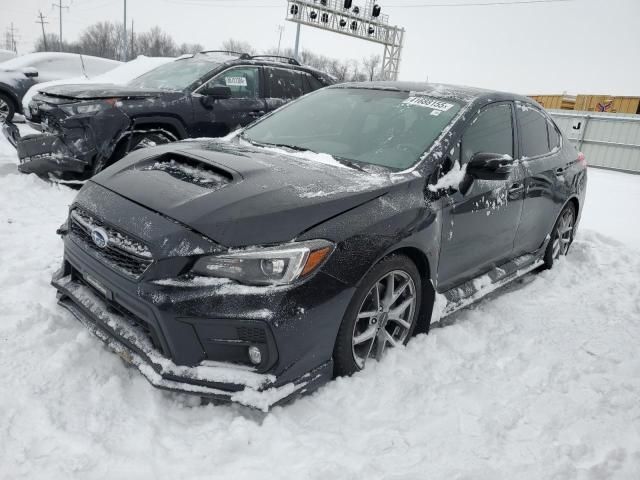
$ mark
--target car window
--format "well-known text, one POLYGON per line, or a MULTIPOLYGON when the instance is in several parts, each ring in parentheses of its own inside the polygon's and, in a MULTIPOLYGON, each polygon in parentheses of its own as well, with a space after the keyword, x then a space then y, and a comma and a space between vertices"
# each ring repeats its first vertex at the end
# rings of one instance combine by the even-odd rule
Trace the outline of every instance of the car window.
POLYGON ((128 85, 133 87, 181 91, 193 85, 219 65, 207 58, 192 58, 178 60, 161 65, 129 82, 128 85))
POLYGON ((548 121, 540 111, 526 104, 518 103, 517 114, 521 145, 521 157, 531 158, 549 153, 550 149, 549 144, 547 127, 548 121))
POLYGON ((504 154, 513 156, 513 137, 512 114, 511 104, 503 103, 494 106, 490 106, 482 110, 475 118, 465 132, 462 138, 462 164, 468 162, 475 153, 489 153, 504 154))
POLYGON ((316 78, 312 75, 304 72, 303 76, 305 79, 305 93, 309 93, 316 90, 324 87, 324 85, 316 78))
POLYGON ((259 96, 259 69, 256 67, 243 67, 239 68, 233 68, 224 72, 217 76, 212 81, 212 85, 229 86, 233 98, 255 98, 259 96))
POLYGON ((271 67, 266 67, 265 70, 266 77, 269 88, 269 96, 275 98, 293 99, 299 97, 305 93, 304 89, 302 72, 294 70, 271 67))
POLYGON ((560 135, 556 126, 551 120, 547 119, 547 124, 549 143, 551 150, 560 148, 560 135))

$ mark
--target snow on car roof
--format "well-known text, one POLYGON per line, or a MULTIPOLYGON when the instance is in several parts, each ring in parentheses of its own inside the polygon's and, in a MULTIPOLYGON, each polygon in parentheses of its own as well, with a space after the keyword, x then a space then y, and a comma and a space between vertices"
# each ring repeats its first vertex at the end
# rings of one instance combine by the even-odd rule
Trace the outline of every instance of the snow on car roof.
POLYGON ((114 68, 121 63, 119 61, 93 56, 61 52, 37 52, 19 56, 11 59, 4 62, 0 63, 0 69, 4 69, 6 70, 31 66, 35 63, 45 60, 52 60, 63 59, 76 60, 81 56, 85 61, 102 62, 105 64, 112 64, 114 68))

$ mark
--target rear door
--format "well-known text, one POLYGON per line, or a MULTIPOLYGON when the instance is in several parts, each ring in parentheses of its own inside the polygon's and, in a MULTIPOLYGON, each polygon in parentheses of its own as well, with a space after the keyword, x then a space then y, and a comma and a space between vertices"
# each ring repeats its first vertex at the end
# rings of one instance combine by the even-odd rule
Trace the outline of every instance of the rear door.
MULTIPOLYGON (((511 257, 523 201, 523 187, 519 167, 515 166, 510 178, 506 180, 474 180, 466 192, 455 191, 444 201, 441 248, 438 270, 439 290, 446 290, 483 273, 511 257)), ((469 124, 462 136, 459 158, 463 169, 475 153, 491 153, 515 157, 516 143, 514 127, 515 119, 512 102, 501 102, 492 104, 481 109, 469 124)))
POLYGON ((193 97, 194 113, 197 135, 215 137, 224 135, 239 128, 247 125, 265 113, 266 109, 261 78, 261 66, 239 66, 230 68, 215 76, 204 85, 218 85, 230 87, 232 97, 228 99, 217 99, 209 104, 203 96, 196 93, 193 97))
POLYGON ((558 214, 567 197, 569 187, 565 183, 565 171, 572 159, 566 158, 561 148, 561 136, 557 127, 547 114, 532 104, 516 102, 516 111, 517 125, 520 148, 520 157, 525 177, 525 197, 521 221, 515 243, 515 247, 518 254, 533 252, 540 247, 551 230, 558 214))
POLYGON ((275 110, 289 101, 297 98, 312 90, 310 84, 311 80, 307 79, 308 73, 297 70, 277 67, 264 67, 267 111, 275 110))

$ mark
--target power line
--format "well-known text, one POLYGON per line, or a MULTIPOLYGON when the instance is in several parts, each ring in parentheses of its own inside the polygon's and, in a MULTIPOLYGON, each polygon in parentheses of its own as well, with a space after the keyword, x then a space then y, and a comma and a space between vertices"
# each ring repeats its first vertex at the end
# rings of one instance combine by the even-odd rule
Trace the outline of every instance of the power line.
POLYGON ((451 4, 416 4, 394 5, 391 8, 426 8, 435 7, 439 8, 444 7, 457 7, 480 6, 506 6, 528 4, 556 3, 565 2, 571 2, 575 0, 517 0, 513 1, 504 1, 482 2, 455 3, 451 4))
MULTIPOLYGON (((421 3, 412 4, 410 3, 397 5, 391 4, 387 6, 391 9, 396 8, 436 8, 459 7, 488 6, 513 6, 531 4, 539 4, 562 3, 572 2, 575 0, 515 0, 511 1, 470 2, 458 3, 421 3)), ((225 8, 281 8, 283 4, 268 4, 264 3, 258 4, 252 4, 240 3, 246 1, 256 1, 254 0, 232 0, 235 2, 230 4, 231 0, 162 0, 166 3, 171 3, 183 5, 225 8), (218 2, 227 2, 223 4, 218 2)))

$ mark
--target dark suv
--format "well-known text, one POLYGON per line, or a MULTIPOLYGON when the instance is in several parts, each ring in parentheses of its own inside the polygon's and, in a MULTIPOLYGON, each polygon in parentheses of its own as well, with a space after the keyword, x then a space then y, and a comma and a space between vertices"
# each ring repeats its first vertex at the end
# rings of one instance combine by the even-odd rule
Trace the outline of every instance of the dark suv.
POLYGON ((161 66, 135 79, 125 86, 93 84, 53 86, 36 95, 29 106, 28 121, 44 133, 15 138, 20 160, 19 171, 47 176, 51 174, 69 180, 86 179, 123 157, 128 151, 191 137, 219 137, 248 124, 262 115, 277 108, 290 100, 333 83, 331 77, 319 71, 299 64, 296 60, 282 57, 256 56, 231 52, 211 51, 189 56, 161 66))
POLYGON ((397 82, 334 85, 296 100, 229 139, 181 142, 135 152, 83 185, 60 232, 64 238, 64 261, 53 282, 63 305, 159 388, 199 394, 265 408, 279 400, 313 390, 335 375, 346 375, 362 369, 370 358, 380 359, 387 348, 406 344, 414 332, 426 332, 435 321, 535 269, 551 266, 569 251, 585 200, 587 171, 584 157, 566 140, 551 118, 532 100, 517 95, 452 86, 397 82))

